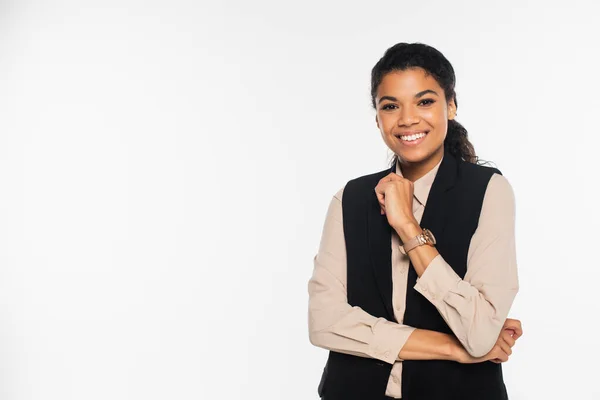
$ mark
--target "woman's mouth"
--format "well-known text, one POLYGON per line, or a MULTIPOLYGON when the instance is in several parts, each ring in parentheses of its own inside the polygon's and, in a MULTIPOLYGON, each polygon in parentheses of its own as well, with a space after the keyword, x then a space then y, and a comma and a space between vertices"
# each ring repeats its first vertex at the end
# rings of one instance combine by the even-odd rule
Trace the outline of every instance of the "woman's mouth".
POLYGON ((403 145, 410 146, 416 146, 423 142, 426 136, 429 132, 430 131, 422 131, 420 132, 407 135, 403 135, 399 134, 395 135, 400 141, 403 145))

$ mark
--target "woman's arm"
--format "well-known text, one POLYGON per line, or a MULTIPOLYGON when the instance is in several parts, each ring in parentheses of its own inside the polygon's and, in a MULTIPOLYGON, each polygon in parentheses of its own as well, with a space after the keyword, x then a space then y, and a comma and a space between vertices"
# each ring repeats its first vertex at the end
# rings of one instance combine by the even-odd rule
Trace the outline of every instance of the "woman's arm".
MULTIPOLYGON (((399 353, 399 360, 449 360, 464 363, 477 363, 486 361, 501 362, 505 362, 512 353, 512 348, 519 336, 510 329, 503 330, 497 340, 495 345, 488 353, 481 357, 474 357, 466 351, 460 342, 455 336, 428 330, 416 329, 410 336, 399 353)), ((510 324, 521 323, 516 320, 510 320, 510 324)))
POLYGON ((452 338, 452 336, 444 333, 434 331, 419 329, 415 329, 403 346, 397 357, 401 360, 447 360, 458 361, 460 343, 452 338))
POLYGON ((459 361, 467 356, 460 343, 450 335, 438 332, 419 329, 372 316, 359 307, 348 305, 346 287, 346 252, 343 230, 341 200, 343 188, 332 199, 328 208, 318 253, 314 258, 314 270, 308 285, 309 299, 309 338, 312 345, 339 352, 364 357, 375 358, 392 364, 397 361, 406 360, 426 360, 435 359, 459 361))
POLYGON ((404 344, 415 328, 371 315, 358 306, 352 306, 348 303, 346 287, 346 250, 342 219, 342 207, 341 202, 343 187, 332 198, 326 216, 318 252, 314 258, 314 267, 312 276, 308 282, 309 302, 308 316, 309 338, 313 345, 334 351, 358 356, 378 359, 391 364, 398 360, 398 355, 404 344))
MULTIPOLYGON (((494 347, 514 299, 518 291, 518 281, 515 244, 515 203, 513 190, 506 178, 495 173, 488 184, 483 203, 478 226, 471 240, 467 262, 467 272, 464 279, 460 278, 434 247, 421 245, 408 253, 419 279, 414 287, 435 306, 466 350, 474 357, 482 357, 494 347)), ((408 225, 396 230, 403 241, 413 237, 421 231, 421 227, 408 225)))

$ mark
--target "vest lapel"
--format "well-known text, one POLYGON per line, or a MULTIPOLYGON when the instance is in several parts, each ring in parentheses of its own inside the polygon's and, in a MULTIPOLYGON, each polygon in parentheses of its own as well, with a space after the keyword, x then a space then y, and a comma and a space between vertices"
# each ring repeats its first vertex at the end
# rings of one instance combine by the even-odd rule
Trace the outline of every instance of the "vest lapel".
POLYGON ((445 150, 445 154, 432 184, 423 215, 420 222, 420 226, 431 230, 436 238, 442 238, 443 233, 452 203, 453 198, 451 188, 453 188, 456 182, 458 169, 458 164, 455 157, 445 150))
POLYGON ((367 237, 369 249, 369 253, 375 279, 384 305, 388 314, 387 320, 397 322, 392 307, 392 295, 391 244, 391 227, 387 221, 386 215, 380 215, 380 207, 374 189, 371 194, 367 212, 368 228, 367 237))
MULTIPOLYGON (((391 321, 397 321, 394 315, 392 301, 392 289, 391 235, 392 230, 385 215, 380 215, 380 206, 373 190, 367 207, 368 243, 371 262, 375 279, 377 283, 382 300, 389 315, 387 319, 391 321)), ((455 185, 457 174, 457 160, 445 148, 445 154, 432 184, 420 226, 431 230, 436 238, 442 238, 443 232, 451 205, 451 188, 455 185)), ((397 171, 395 164, 382 175, 379 179, 391 172, 397 171)), ((415 274, 414 269, 410 267, 409 276, 409 286, 411 279, 411 274, 415 274)))

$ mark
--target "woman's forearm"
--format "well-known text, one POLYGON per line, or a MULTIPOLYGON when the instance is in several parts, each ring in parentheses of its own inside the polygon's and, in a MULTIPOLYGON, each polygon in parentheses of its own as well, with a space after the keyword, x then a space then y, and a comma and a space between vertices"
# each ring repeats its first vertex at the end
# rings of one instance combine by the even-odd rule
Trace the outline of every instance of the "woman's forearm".
POLYGON ((447 360, 458 361, 458 350, 457 346, 461 344, 451 335, 429 330, 419 329, 415 329, 399 352, 398 356, 400 360, 447 360))

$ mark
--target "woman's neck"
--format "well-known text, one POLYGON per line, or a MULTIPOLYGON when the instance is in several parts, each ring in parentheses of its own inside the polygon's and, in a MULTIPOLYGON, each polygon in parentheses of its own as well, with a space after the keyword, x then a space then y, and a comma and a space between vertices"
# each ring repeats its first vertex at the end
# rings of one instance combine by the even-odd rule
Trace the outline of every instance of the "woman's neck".
POLYGON ((414 182, 424 176, 436 166, 444 156, 444 149, 442 145, 441 151, 436 152, 428 158, 424 160, 417 162, 412 162, 400 161, 400 157, 398 159, 401 171, 404 178, 414 182))

